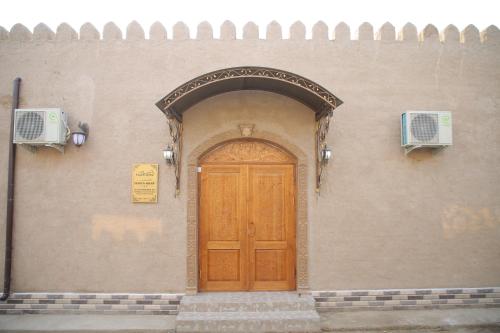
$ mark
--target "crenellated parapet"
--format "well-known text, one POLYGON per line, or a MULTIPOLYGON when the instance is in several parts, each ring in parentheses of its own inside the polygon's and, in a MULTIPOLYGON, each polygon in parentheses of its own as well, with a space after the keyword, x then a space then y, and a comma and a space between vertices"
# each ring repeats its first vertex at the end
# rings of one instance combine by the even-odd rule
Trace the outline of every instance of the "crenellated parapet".
MULTIPOLYGON (((90 23, 84 23, 78 31, 66 23, 59 24, 55 33, 45 23, 40 23, 31 31, 20 23, 14 25, 9 31, 0 26, 0 41, 28 42, 33 41, 53 41, 57 42, 72 41, 90 41, 94 40, 113 41, 125 40, 130 41, 151 40, 155 41, 170 40, 178 41, 195 40, 205 41, 212 40, 269 40, 273 41, 288 40, 294 41, 309 40, 306 36, 308 28, 300 21, 293 23, 289 28, 289 38, 283 38, 283 27, 276 21, 270 22, 265 28, 264 38, 260 37, 260 28, 255 22, 249 22, 241 27, 242 33, 241 38, 237 38, 237 28, 233 22, 225 20, 220 27, 219 37, 215 38, 212 25, 206 21, 202 22, 197 26, 196 33, 191 34, 188 25, 183 22, 177 22, 172 28, 172 36, 168 35, 167 30, 161 22, 155 22, 150 26, 148 36, 146 36, 145 30, 137 21, 132 21, 126 28, 125 34, 114 22, 105 23, 101 34, 97 28, 90 23)), ((429 24, 420 31, 411 23, 407 23, 398 31, 390 22, 386 22, 377 31, 369 22, 364 22, 351 34, 351 27, 342 21, 334 27, 330 28, 325 22, 319 21, 310 28, 311 36, 310 40, 317 41, 345 43, 350 42, 402 42, 426 44, 437 44, 475 46, 483 44, 488 45, 500 45, 500 31, 496 26, 491 25, 481 32, 473 25, 468 25, 462 32, 455 26, 450 24, 440 32, 436 26, 429 24)))

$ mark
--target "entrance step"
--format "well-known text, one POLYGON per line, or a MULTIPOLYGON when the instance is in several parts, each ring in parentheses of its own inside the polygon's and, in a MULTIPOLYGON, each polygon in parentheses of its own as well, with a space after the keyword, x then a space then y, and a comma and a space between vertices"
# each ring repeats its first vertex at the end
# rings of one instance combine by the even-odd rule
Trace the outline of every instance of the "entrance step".
POLYGON ((182 333, 213 332, 250 332, 254 333, 263 332, 269 333, 274 332, 320 332, 320 318, 315 309, 315 303, 311 295, 301 295, 291 292, 238 292, 234 293, 202 293, 192 296, 184 296, 181 301, 178 315, 176 319, 176 332, 182 333))

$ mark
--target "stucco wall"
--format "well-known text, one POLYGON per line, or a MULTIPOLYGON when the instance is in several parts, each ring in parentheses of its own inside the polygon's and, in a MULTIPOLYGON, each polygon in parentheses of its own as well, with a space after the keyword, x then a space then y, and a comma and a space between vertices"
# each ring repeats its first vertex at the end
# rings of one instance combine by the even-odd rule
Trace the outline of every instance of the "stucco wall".
MULTIPOLYGON (((317 33, 314 40, 251 40, 115 40, 105 34, 106 40, 34 40, 18 27, 5 39, 0 39, 0 191, 6 194, 8 125, 13 78, 22 77, 21 107, 62 107, 69 115, 73 129, 79 120, 90 123, 90 138, 81 149, 69 144, 64 154, 45 148, 34 154, 18 146, 14 243, 13 289, 17 291, 82 291, 125 292, 184 291, 186 275, 186 159, 183 166, 181 196, 174 199, 174 173, 162 161, 161 150, 169 140, 166 118, 153 104, 173 89, 191 78, 216 69, 244 65, 267 66, 294 72, 319 83, 345 102, 335 113, 328 140, 334 152, 320 196, 314 194, 314 113, 291 98, 264 92, 233 92, 208 99, 184 113, 184 156, 211 137, 236 128, 239 123, 254 123, 257 131, 271 132, 301 148, 309 158, 310 285, 313 290, 344 289, 455 287, 500 285, 500 171, 500 115, 500 46, 496 29, 481 44, 478 33, 462 33, 465 43, 450 38, 440 43, 432 30, 423 42, 386 40, 332 41, 317 33), (441 151, 424 151, 405 156, 400 147, 399 116, 406 110, 449 110, 453 112, 454 145, 441 151), (132 163, 160 163, 159 204, 132 204, 129 199, 132 163)), ((0 200, 1 224, 5 222, 5 200, 0 200)))

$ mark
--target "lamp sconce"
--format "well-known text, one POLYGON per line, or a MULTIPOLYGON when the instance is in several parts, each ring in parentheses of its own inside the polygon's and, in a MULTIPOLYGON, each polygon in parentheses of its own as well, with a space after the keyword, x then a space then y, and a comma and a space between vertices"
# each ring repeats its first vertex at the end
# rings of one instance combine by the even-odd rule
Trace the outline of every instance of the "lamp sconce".
POLYGON ((174 165, 175 163, 175 154, 173 149, 171 145, 167 145, 167 146, 163 151, 163 156, 165 160, 168 165, 174 165))
POLYGON ((80 130, 71 133, 73 143, 78 147, 82 146, 86 141, 89 135, 89 127, 87 123, 85 123, 79 122, 78 126, 80 130))
POLYGON ((322 163, 327 164, 329 160, 330 160, 332 156, 332 152, 330 148, 327 146, 326 146, 322 149, 321 153, 321 157, 322 163))

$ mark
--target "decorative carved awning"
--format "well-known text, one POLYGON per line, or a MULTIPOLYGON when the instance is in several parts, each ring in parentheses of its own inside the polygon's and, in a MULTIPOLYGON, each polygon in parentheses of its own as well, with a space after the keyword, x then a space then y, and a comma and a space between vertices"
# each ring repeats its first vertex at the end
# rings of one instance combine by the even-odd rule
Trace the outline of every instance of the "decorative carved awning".
POLYGON ((205 99, 222 93, 241 90, 259 90, 273 92, 290 97, 306 105, 316 113, 317 120, 327 115, 337 107, 342 104, 341 100, 320 85, 304 77, 283 70, 261 67, 236 67, 214 71, 197 77, 181 85, 156 103, 157 107, 170 118, 174 118, 181 123, 183 113, 192 106, 205 99))
POLYGON ((334 109, 344 103, 330 92, 315 82, 296 74, 281 70, 263 67, 250 67, 246 66, 218 70, 197 77, 183 84, 158 101, 156 105, 167 117, 169 121, 170 134, 172 138, 172 147, 175 156, 174 161, 176 180, 176 195, 180 189, 180 164, 182 152, 182 125, 183 113, 192 106, 207 98, 227 92, 243 90, 258 90, 276 93, 292 98, 304 104, 315 112, 316 122, 316 188, 319 193, 323 170, 328 160, 323 158, 322 150, 327 149, 327 136, 331 117, 334 109))

